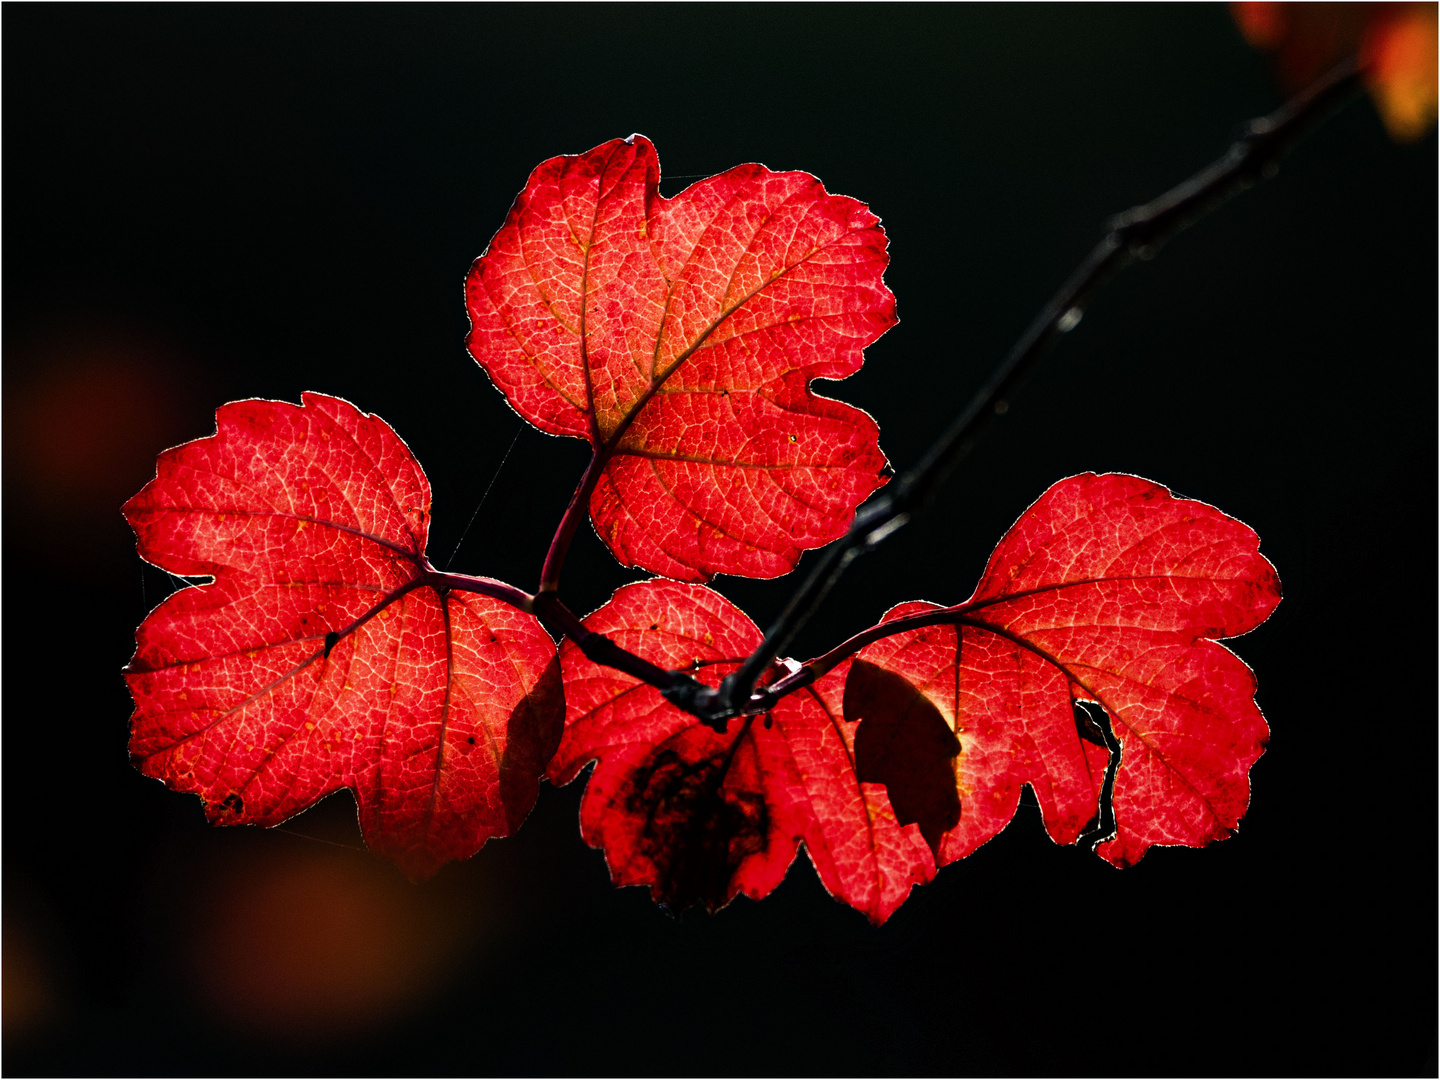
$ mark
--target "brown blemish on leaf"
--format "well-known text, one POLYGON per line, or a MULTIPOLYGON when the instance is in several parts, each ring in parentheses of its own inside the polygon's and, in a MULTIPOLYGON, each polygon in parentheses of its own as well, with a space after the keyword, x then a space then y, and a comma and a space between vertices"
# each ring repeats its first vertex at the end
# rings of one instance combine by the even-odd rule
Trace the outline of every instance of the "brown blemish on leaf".
POLYGON ((657 869, 652 894, 656 901, 680 910, 699 902, 712 912, 727 904, 734 876, 746 858, 764 852, 768 846, 769 812, 762 794, 725 788, 724 781, 730 756, 722 752, 692 763, 684 761, 674 750, 664 749, 633 775, 625 809, 646 819, 639 840, 640 851, 657 869))

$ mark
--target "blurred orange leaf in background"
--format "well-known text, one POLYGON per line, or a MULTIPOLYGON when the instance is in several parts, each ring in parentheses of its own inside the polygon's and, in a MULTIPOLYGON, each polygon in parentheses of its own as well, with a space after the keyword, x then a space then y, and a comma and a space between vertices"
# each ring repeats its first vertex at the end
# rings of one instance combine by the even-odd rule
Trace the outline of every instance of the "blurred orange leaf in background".
POLYGON ((1357 55, 1365 71, 1366 84, 1390 136, 1398 141, 1418 140, 1437 121, 1437 3, 1314 3, 1234 2, 1230 7, 1246 40, 1255 47, 1276 52, 1277 75, 1287 91, 1296 91, 1350 54, 1357 55))
POLYGON ((4 914, 2 955, 4 968, 0 968, 0 1024, 7 1047, 18 1040, 33 1037, 56 1017, 60 1004, 53 953, 31 914, 18 912, 7 902, 4 914))
POLYGON ((398 1020, 434 996, 466 957, 478 934, 476 915, 453 890, 416 889, 387 866, 362 854, 329 848, 309 850, 255 849, 212 868, 195 887, 185 954, 198 1004, 215 1022, 253 1037, 311 1043, 324 1042, 398 1020))
POLYGON ((101 313, 56 321, 7 341, 3 408, 6 510, 32 527, 14 530, 6 540, 66 566, 92 568, 108 558, 130 560, 131 534, 120 513, 120 504, 153 474, 156 452, 183 439, 212 416, 202 366, 177 335, 138 319, 101 313))

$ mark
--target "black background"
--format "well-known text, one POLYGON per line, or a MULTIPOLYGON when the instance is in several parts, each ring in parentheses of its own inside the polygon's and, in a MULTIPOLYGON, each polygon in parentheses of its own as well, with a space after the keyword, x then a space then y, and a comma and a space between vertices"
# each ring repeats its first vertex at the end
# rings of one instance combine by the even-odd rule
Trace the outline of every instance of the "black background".
MULTIPOLYGON (((1286 586, 1279 612, 1233 648, 1255 668, 1272 735, 1239 836, 1206 850, 1157 849, 1125 873, 1046 840, 1032 804, 1003 835, 917 892, 881 930, 826 895, 803 857, 770 899, 671 919, 637 889, 615 890, 574 824, 581 785, 545 790, 526 828, 417 890, 363 852, 345 792, 276 831, 209 829, 195 798, 173 794, 128 767, 125 664, 139 619, 173 586, 137 559, 118 505, 148 479, 162 447, 210 433, 221 401, 323 390, 383 415, 410 444, 435 486, 431 556, 442 566, 521 425, 463 349, 462 277, 538 161, 640 130, 657 143, 668 193, 745 160, 810 171, 884 218, 901 321, 833 393, 872 412, 896 466, 913 463, 1118 210, 1157 194, 1218 154, 1239 122, 1279 103, 1263 58, 1245 46, 1223 7, 88 7, 8 6, 4 22, 4 860, 7 1073, 861 1073, 1434 1074, 1436 1067, 1436 142, 1392 145, 1367 100, 1354 101, 1295 150, 1280 171, 1109 285, 945 489, 939 507, 854 568, 794 650, 811 656, 904 599, 963 600, 1004 529, 1052 481, 1085 469, 1133 471, 1252 524, 1286 586)), ((522 430, 452 568, 534 586, 547 538, 585 462, 584 446, 522 430)), ((570 606, 591 611, 626 577, 585 529, 566 570, 570 606)), ((793 580, 717 583, 763 624, 781 607, 793 580)))

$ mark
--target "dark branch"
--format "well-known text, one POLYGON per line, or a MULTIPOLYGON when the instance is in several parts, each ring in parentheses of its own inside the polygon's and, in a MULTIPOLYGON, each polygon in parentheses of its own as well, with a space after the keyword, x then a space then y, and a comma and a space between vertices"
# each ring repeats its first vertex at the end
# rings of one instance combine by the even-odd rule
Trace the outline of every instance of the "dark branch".
POLYGON ((758 711, 774 703, 774 693, 754 692, 759 679, 811 615, 854 558, 873 548, 933 502, 936 491, 994 418, 1008 411, 1009 401, 1048 344, 1077 325, 1091 296, 1118 271, 1137 258, 1147 259, 1179 231, 1241 191, 1274 174, 1278 159, 1306 130, 1359 88, 1360 70, 1350 59, 1270 115, 1250 121, 1221 158, 1160 197, 1110 219, 1108 232, 1035 319, 983 387, 920 462, 890 490, 860 509, 847 535, 829 547, 750 658, 713 693, 701 696, 699 716, 715 718, 758 711))
POLYGON ((665 697, 723 733, 725 725, 722 719, 718 724, 696 705, 705 693, 713 694, 713 690, 683 671, 668 671, 626 650, 604 635, 588 630, 577 616, 553 593, 545 592, 534 597, 534 609, 536 614, 575 643, 586 657, 596 663, 622 671, 660 690, 665 697))
POLYGON ((1160 197, 1111 218, 1106 235, 1037 316, 978 393, 921 460, 890 489, 860 509, 846 536, 829 547, 752 656, 716 690, 681 671, 666 671, 591 631, 555 595, 561 565, 604 463, 598 452, 571 500, 546 560, 538 595, 533 597, 502 583, 429 571, 426 584, 486 593, 533 612, 574 641, 591 661, 623 671, 660 690, 669 701, 722 732, 731 716, 757 714, 773 706, 779 698, 811 682, 870 641, 926 623, 965 621, 960 609, 945 609, 868 629, 765 688, 755 688, 853 559, 873 548, 931 504, 939 487, 993 419, 1007 412, 1011 398, 1048 344, 1077 325, 1091 296, 1117 272, 1136 259, 1150 259, 1169 238, 1234 195, 1274 174, 1278 158, 1310 127, 1359 88, 1361 69, 1350 59, 1270 115, 1250 121, 1222 157, 1160 197))

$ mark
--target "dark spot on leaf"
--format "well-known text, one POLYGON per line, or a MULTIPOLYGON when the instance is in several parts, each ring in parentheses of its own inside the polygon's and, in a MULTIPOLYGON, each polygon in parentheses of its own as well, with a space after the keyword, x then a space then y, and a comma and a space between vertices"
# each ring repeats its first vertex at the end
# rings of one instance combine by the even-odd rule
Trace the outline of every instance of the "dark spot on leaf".
POLYGON ((658 623, 652 623, 651 628, 649 629, 654 630, 658 629, 658 623))
POLYGON ((469 745, 475 745, 476 741, 475 736, 470 736, 466 739, 469 745))
POLYGON ((855 735, 855 765, 859 781, 884 784, 899 824, 918 823, 921 834, 937 858, 942 835, 960 822, 961 810, 954 761, 961 748, 958 740, 934 705, 914 685, 901 676, 862 660, 855 660, 847 677, 843 707, 846 720, 859 723, 855 735))
POLYGON ((244 805, 243 798, 237 793, 231 793, 224 798, 220 804, 221 809, 230 815, 238 816, 242 814, 244 810, 244 805))
POLYGON ((634 773, 625 805, 628 812, 642 816, 645 822, 638 843, 640 851, 656 867, 656 877, 651 894, 661 903, 679 910, 698 902, 713 912, 728 903, 733 879, 744 859, 765 851, 768 845, 769 813, 763 794, 723 787, 730 755, 719 753, 695 762, 686 762, 674 750, 665 749, 634 773))

